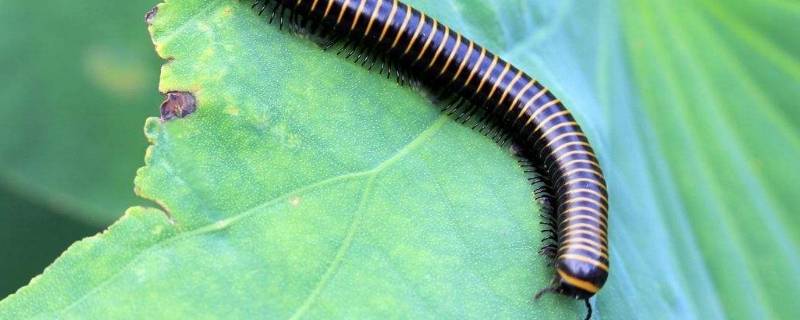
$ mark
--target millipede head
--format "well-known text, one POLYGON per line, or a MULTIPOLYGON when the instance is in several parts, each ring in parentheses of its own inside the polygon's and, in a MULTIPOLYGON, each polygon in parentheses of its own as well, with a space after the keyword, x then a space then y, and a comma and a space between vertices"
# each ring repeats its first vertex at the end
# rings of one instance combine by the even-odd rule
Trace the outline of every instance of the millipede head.
POLYGON ((608 276, 607 271, 597 267, 593 264, 581 261, 563 259, 558 261, 556 268, 557 272, 555 282, 559 289, 559 293, 578 299, 587 299, 593 296, 604 284, 608 276))

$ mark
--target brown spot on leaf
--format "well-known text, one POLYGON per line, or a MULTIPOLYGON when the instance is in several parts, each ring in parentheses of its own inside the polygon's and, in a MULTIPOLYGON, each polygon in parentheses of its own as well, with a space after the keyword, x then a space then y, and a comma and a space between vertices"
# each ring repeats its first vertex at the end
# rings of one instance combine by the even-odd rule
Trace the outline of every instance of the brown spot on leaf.
POLYGON ((183 118, 191 114, 196 111, 196 100, 193 94, 188 92, 168 92, 163 103, 161 105, 161 121, 168 121, 177 118, 183 118))
POLYGON ((145 14, 145 21, 148 26, 152 25, 153 22, 158 12, 158 6, 156 6, 151 9, 145 14))

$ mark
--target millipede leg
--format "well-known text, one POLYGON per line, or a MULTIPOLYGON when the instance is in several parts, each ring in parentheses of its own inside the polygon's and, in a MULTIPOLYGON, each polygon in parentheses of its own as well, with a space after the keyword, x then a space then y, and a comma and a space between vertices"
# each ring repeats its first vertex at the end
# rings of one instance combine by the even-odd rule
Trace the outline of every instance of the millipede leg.
MULTIPOLYGON (((384 69, 384 68, 386 64, 386 59, 381 59, 380 68, 377 74, 382 76, 384 69)), ((372 68, 371 66, 370 69, 372 68)))
POLYGON ((558 240, 556 236, 549 236, 544 238, 540 241, 542 242, 551 241, 555 241, 557 242, 558 240))
POLYGON ((558 288, 554 286, 549 286, 551 287, 547 287, 537 292, 534 296, 534 300, 537 300, 541 298, 544 294, 551 293, 558 293, 558 288))
POLYGON ((258 13, 259 16, 261 16, 266 9, 267 5, 266 1, 256 0, 251 6, 252 9, 256 9, 258 13), (255 8, 259 7, 258 8, 258 9, 255 8))
POLYGON ((381 64, 381 68, 379 74, 383 74, 384 68, 385 67, 386 67, 387 73, 387 79, 390 79, 391 77, 391 61, 387 59, 388 60, 384 60, 381 64))
POLYGON ((350 46, 350 50, 345 57, 349 60, 352 55, 358 50, 358 43, 356 42, 351 42, 350 46))
MULTIPOLYGON (((490 119, 492 116, 491 112, 487 111, 486 112, 482 114, 480 118, 478 119, 472 129, 476 129, 479 125, 480 127, 479 132, 484 133, 482 132, 488 128, 486 127, 489 127, 491 131, 491 123, 490 119)), ((482 103, 481 108, 482 110, 486 110, 486 103, 482 103)))
POLYGON ((477 105, 472 103, 471 108, 470 108, 465 112, 460 115, 457 119, 460 123, 465 124, 475 115, 475 113, 479 111, 477 105))
POLYGON ((511 144, 513 139, 511 135, 507 134, 505 134, 503 138, 498 143, 502 146, 506 146, 511 144))
POLYGON ((548 186, 542 186, 534 190, 534 193, 539 194, 548 194, 549 196, 550 191, 548 186))
POLYGON ((353 40, 352 39, 348 39, 343 45, 337 52, 337 55, 340 55, 349 47, 353 40))
POLYGON ((452 117, 456 112, 463 109, 464 107, 465 100, 462 98, 457 98, 454 102, 450 107, 446 108, 447 112, 447 115, 452 117))
POLYGON ((285 11, 287 8, 286 6, 282 6, 279 16, 279 30, 282 30, 284 22, 285 11))
POLYGON ((276 4, 273 8, 270 18, 268 22, 270 24, 272 24, 279 8, 281 7, 281 4, 278 2, 276 2, 276 4))
POLYGON ((359 53, 358 54, 354 60, 355 63, 359 60, 362 53, 361 45, 362 41, 357 41, 352 45, 352 49, 351 50, 344 58, 349 60, 355 53, 359 53))
POLYGON ((291 9, 289 16, 288 22, 290 27, 289 28, 291 32, 295 32, 297 29, 297 23, 295 22, 297 14, 295 9, 291 9))
POLYGON ((553 256, 554 258, 556 251, 557 253, 558 248, 556 244, 551 243, 549 244, 544 245, 539 249, 538 253, 544 255, 553 256), (551 253, 552 255, 548 254, 551 253))
MULTIPOLYGON (((545 182, 544 181, 544 179, 540 176, 536 176, 534 177, 528 178, 529 182, 533 184, 537 184, 545 182)), ((534 170, 526 170, 523 172, 528 173, 536 173, 536 171, 534 170)))
POLYGON ((372 69, 379 57, 376 51, 377 49, 377 45, 375 45, 367 49, 365 57, 361 64, 362 66, 366 66, 368 62, 370 62, 369 67, 367 67, 368 72, 369 71, 373 70, 372 69))
POLYGON ((584 298, 586 309, 587 307, 587 314, 585 318, 585 320, 590 320, 592 315, 592 308, 591 303, 590 303, 588 298, 586 298, 585 300, 584 298))
POLYGON ((326 51, 333 47, 340 39, 340 37, 336 35, 331 35, 329 41, 324 45, 323 46, 323 51, 326 51))

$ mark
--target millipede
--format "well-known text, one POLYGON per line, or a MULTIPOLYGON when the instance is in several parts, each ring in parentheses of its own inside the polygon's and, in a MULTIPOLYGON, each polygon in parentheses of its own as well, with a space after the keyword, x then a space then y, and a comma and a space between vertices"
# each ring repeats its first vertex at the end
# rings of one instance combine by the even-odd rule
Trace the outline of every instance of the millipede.
POLYGON ((257 0, 252 5, 259 15, 268 15, 270 21, 279 21, 282 29, 285 20, 292 26, 324 39, 322 45, 326 49, 343 42, 339 53, 372 70, 380 60, 380 73, 396 76, 398 83, 412 82, 430 91, 447 103, 444 109, 464 123, 471 117, 475 123, 481 123, 503 141, 512 141, 529 172, 534 172, 535 196, 546 212, 542 214, 545 236, 540 253, 551 260, 556 271, 551 285, 536 293, 535 299, 546 293, 561 294, 584 301, 587 309, 586 319, 591 319, 592 309, 589 299, 599 291, 608 277, 609 265, 607 232, 608 198, 606 183, 597 158, 587 138, 570 112, 545 86, 505 60, 421 11, 397 0, 257 0))

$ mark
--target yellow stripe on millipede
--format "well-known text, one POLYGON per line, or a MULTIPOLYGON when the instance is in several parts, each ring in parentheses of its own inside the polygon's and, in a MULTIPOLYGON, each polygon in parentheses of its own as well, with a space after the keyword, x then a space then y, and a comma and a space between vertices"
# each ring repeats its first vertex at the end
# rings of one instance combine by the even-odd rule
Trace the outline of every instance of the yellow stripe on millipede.
POLYGON ((562 280, 563 281, 574 287, 576 287, 593 294, 599 291, 599 287, 595 285, 590 282, 573 277, 567 274, 560 270, 556 270, 562 280))
POLYGON ((533 97, 528 100, 518 114, 516 118, 512 123, 512 128, 522 116, 534 103, 537 100, 546 93, 548 89, 547 88, 543 88, 543 89, 536 93, 533 97))
MULTIPOLYGON (((563 122, 551 127, 547 130, 535 141, 534 145, 538 144, 541 140, 556 130, 566 126, 577 126, 577 123, 573 121, 569 121, 567 122, 563 122)), ((532 137, 534 132, 532 132, 528 137, 529 140, 532 137)))
POLYGON ((409 22, 412 15, 412 10, 410 6, 406 5, 407 10, 400 28, 397 34, 394 39, 390 49, 392 49, 396 46, 400 39, 402 34, 404 34, 408 25, 409 22))
POLYGON ((574 249, 584 250, 592 253, 603 258, 608 260, 608 255, 595 248, 588 246, 580 244, 571 244, 569 245, 565 245, 561 247, 558 251, 559 252, 566 251, 574 249))
POLYGON ((506 110, 506 114, 508 114, 524 95, 536 82, 537 81, 531 79, 515 96, 507 111, 506 110))
POLYGON ((407 54, 410 50, 413 45, 416 41, 425 24, 426 16, 424 13, 420 12, 420 16, 417 27, 412 37, 403 53, 403 55, 407 54))
MULTIPOLYGON (((605 176, 599 171, 599 167, 595 166, 598 170, 591 168, 581 167, 570 170, 561 175, 561 177, 555 181, 557 182, 562 179, 568 179, 568 177, 576 173, 580 173, 581 172, 593 174, 595 176, 599 179, 601 179, 605 176)), ((589 155, 594 155, 591 151, 587 150, 573 150, 560 156, 555 160, 558 161, 572 153, 581 153, 589 155)), ((567 162, 567 164, 572 164, 575 160, 567 162)), ((594 163, 593 161, 589 160, 584 160, 590 163, 594 163)), ((563 165, 564 168, 568 167, 567 165, 563 165)))
POLYGON ((586 159, 576 159, 568 162, 563 165, 565 168, 578 163, 582 163, 589 164, 593 167, 599 169, 601 169, 598 163, 594 161, 586 159))
MULTIPOLYGON (((553 99, 540 106, 535 110, 534 111, 530 117, 531 118, 535 118, 545 110, 550 107, 557 104, 560 101, 557 99, 553 99)), ((531 99, 534 101, 534 102, 540 98, 550 90, 546 88, 542 88, 544 89, 531 99)))
POLYGON ((318 4, 319 0, 314 0, 314 2, 313 2, 311 7, 310 12, 314 12, 315 9, 318 4))
POLYGON ((605 264, 601 262, 594 259, 575 254, 563 254, 559 256, 558 255, 558 260, 574 260, 588 263, 596 266, 604 270, 604 271, 608 271, 608 266, 605 264))
POLYGON ((503 70, 496 80, 490 91, 489 95, 487 97, 486 101, 488 101, 492 98, 498 87, 502 82, 503 79, 506 75, 510 69, 511 66, 510 63, 506 63, 506 64, 503 70))
POLYGON ((557 180, 556 178, 556 183, 557 183, 563 179, 565 179, 569 180, 571 175, 578 173, 582 173, 580 172, 592 174, 598 178, 602 178, 604 176, 597 171, 597 170, 586 168, 579 168, 577 169, 573 169, 563 174, 557 180))
POLYGON ((581 227, 588 228, 594 231, 601 233, 604 237, 606 236, 606 232, 601 229, 597 226, 586 223, 574 223, 569 225, 565 228, 560 231, 565 232, 569 230, 581 228, 581 227))
POLYGON ((327 3, 326 9, 324 12, 322 19, 323 20, 328 16, 331 10, 333 5, 336 1, 334 0, 329 0, 328 5, 327 3))
POLYGON ((602 246, 605 247, 607 246, 607 240, 606 238, 601 236, 594 232, 586 230, 581 229, 577 229, 568 232, 562 235, 559 235, 559 239, 568 238, 572 236, 582 235, 584 236, 595 237, 599 238, 600 241, 602 246))
POLYGON ((476 62, 475 66, 473 66, 468 78, 464 84, 465 87, 469 84, 480 68, 480 66, 484 60, 486 51, 485 48, 481 48, 481 53, 477 61, 476 62))
POLYGON ((562 175, 561 174, 561 178, 557 179, 556 182, 559 180, 563 179, 574 174, 583 172, 584 173, 589 173, 594 175, 598 177, 604 177, 601 173, 596 170, 588 168, 579 168, 568 171, 562 175))
POLYGON ((426 71, 432 67, 437 60, 449 39, 449 31, 450 33, 449 27, 445 25, 445 32, 442 38, 442 40, 439 46, 436 50, 434 56, 426 68, 426 71))
POLYGON ((353 31, 363 12, 363 10, 367 2, 367 0, 362 0, 360 4, 357 9, 355 16, 352 23, 351 24, 350 31, 353 31))
MULTIPOLYGON (((578 179, 573 179, 565 181, 564 183, 557 188, 557 192, 561 192, 562 189, 566 188, 571 185, 577 184, 584 183, 592 184, 601 188, 605 191, 606 187, 606 186, 599 181, 595 179, 589 179, 582 178, 578 179)), ((586 187, 582 185, 581 185, 580 187, 586 187)))
POLYGON ((594 248, 599 250, 604 253, 608 253, 607 248, 600 243, 591 239, 583 238, 571 238, 573 239, 568 239, 560 242, 560 244, 565 246, 571 244, 581 244, 593 247, 594 248))
MULTIPOLYGON (((595 171, 590 169, 576 169, 569 172, 556 179, 555 183, 561 185, 562 187, 573 183, 571 181, 586 179, 593 181, 599 181, 593 184, 600 185, 599 179, 600 180, 602 179, 602 175, 595 171), (570 178, 570 175, 574 174, 579 172, 584 172, 593 174, 598 177, 596 179, 590 178, 584 178, 580 177, 576 178, 570 178), (562 185, 560 182, 563 178, 564 182, 562 185)), ((557 198, 560 200, 564 195, 563 194, 557 198)), ((601 195, 601 196, 607 203, 607 200, 601 195)))
POLYGON ((569 203, 581 202, 581 201, 585 202, 589 202, 596 205, 602 209, 602 210, 607 212, 608 208, 604 205, 597 201, 597 200, 585 197, 578 197, 576 198, 572 198, 562 203, 563 204, 565 205, 569 203))
POLYGON ((579 188, 575 189, 572 189, 567 191, 558 198, 560 199, 563 197, 568 194, 582 192, 589 193, 598 197, 605 201, 607 203, 609 202, 608 201, 607 197, 596 191, 591 189, 585 188, 579 188))
POLYGON ((590 147, 590 146, 588 142, 580 141, 575 141, 566 143, 560 145, 556 148, 550 152, 550 155, 555 154, 563 149, 564 149, 571 146, 581 146, 590 147))
POLYGON ((556 142, 564 138, 571 136, 585 137, 585 135, 581 132, 568 132, 560 135, 555 138, 546 144, 543 148, 543 150, 548 147, 549 147, 556 142))
POLYGON ((421 59, 426 52, 429 47, 430 44, 435 37, 436 33, 437 33, 439 24, 437 20, 433 19, 433 26, 430 32, 430 34, 428 38, 425 42, 422 49, 419 53, 415 60, 418 61, 421 59))
POLYGON ((382 30, 378 41, 382 42, 390 26, 391 26, 396 15, 398 5, 397 4, 397 0, 393 0, 392 6, 389 14, 388 19, 382 30))
POLYGON ((370 32, 376 18, 379 14, 379 11, 383 4, 383 0, 378 0, 378 2, 370 15, 370 18, 366 29, 364 33, 366 35, 364 36, 368 36, 370 32))
POLYGON ((462 72, 466 65, 468 65, 469 59, 471 56, 473 52, 474 44, 471 40, 467 39, 469 42, 468 48, 466 57, 461 62, 458 67, 457 71, 451 79, 450 83, 451 82, 455 81, 462 72))
MULTIPOLYGON (((539 154, 540 157, 544 157, 544 153, 547 149, 547 148, 551 146, 557 142, 567 137, 573 136, 578 137, 586 137, 583 133, 579 131, 574 131, 576 132, 569 132, 563 133, 551 140, 543 147, 542 148, 539 154)), ((548 157, 556 152, 552 151, 548 157)), ((586 142, 588 147, 592 147, 586 142)), ((585 141, 583 140, 576 140, 579 141, 585 141)))
POLYGON ((462 37, 459 33, 456 33, 457 37, 455 44, 450 54, 449 54, 444 66, 440 71, 439 75, 437 76, 442 76, 446 70, 447 70, 456 54, 457 53, 460 46, 461 45, 462 37))
POLYGON ((588 183, 596 185, 606 191, 606 186, 604 185, 599 181, 595 179, 581 178, 577 178, 579 179, 569 179, 565 181, 562 187, 569 185, 580 183, 588 183))
POLYGON ((570 156, 582 154, 590 156, 594 156, 594 155, 591 151, 585 150, 573 150, 559 156, 552 162, 557 163, 559 162, 565 158, 570 156))
MULTIPOLYGON (((572 221, 582 219, 586 219, 590 220, 594 222, 599 222, 603 227, 603 229, 608 229, 603 219, 601 219, 597 216, 584 213, 575 213, 562 221, 558 227, 561 228, 562 224, 567 223, 566 221, 572 221)), ((605 246, 599 243, 596 243, 600 248, 605 248, 605 246)), ((562 239, 562 242, 567 241, 567 240, 562 239)), ((577 239, 579 238, 574 238, 577 239)))
MULTIPOLYGON (((559 215, 562 216, 566 215, 571 212, 577 212, 586 211, 595 214, 594 216, 604 221, 607 221, 605 214, 594 208, 580 206, 582 207, 576 207, 570 208, 560 213, 559 215)), ((572 215, 580 215, 576 213, 572 215)), ((585 216, 590 216, 588 215, 582 215, 585 216)))
MULTIPOLYGON (((342 20, 347 8, 348 8, 350 0, 345 0, 342 7, 341 7, 337 20, 336 24, 338 25, 341 23, 341 19, 342 20)), ((365 1, 367 0, 363 0, 365 1)))
MULTIPOLYGON (((559 117, 568 115, 570 114, 568 110, 561 110, 563 111, 556 112, 548 116, 544 119, 534 128, 533 132, 538 132, 545 125, 559 117)), ((558 103, 558 99, 550 101, 544 105, 543 104, 542 110, 547 106, 551 105, 555 105, 558 103)), ((530 123, 535 117, 531 116, 528 120, 530 123)), ((529 123, 524 124, 527 126, 529 123)))
POLYGON ((476 93, 479 93, 486 82, 490 77, 494 70, 500 58, 496 55, 494 55, 493 59, 490 65, 481 79, 481 80, 477 89, 476 88, 476 93))
MULTIPOLYGON (((529 116, 526 122, 523 127, 527 127, 531 123, 532 123, 535 118, 545 110, 553 106, 557 106, 559 101, 558 99, 553 99, 542 105, 537 108, 531 116, 529 116)), ((532 132, 537 132, 543 124, 548 123, 551 117, 546 119, 539 124, 532 132)), ((562 115, 565 110, 560 112, 562 115)), ((560 113, 555 113, 558 114, 560 113)))
POLYGON ((501 106, 507 97, 510 92, 519 80, 521 77, 523 73, 521 70, 518 70, 515 75, 512 79, 508 86, 504 89, 500 99, 497 106, 501 106))

